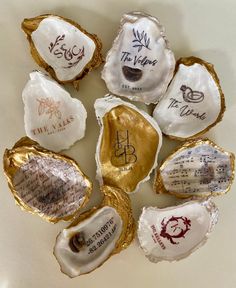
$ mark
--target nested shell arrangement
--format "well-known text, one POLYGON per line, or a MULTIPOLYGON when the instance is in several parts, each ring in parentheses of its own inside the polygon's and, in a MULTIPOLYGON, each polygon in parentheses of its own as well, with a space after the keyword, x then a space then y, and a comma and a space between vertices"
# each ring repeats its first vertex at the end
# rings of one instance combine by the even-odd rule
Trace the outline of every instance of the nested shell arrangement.
POLYGON ((103 198, 101 204, 86 211, 81 214, 80 210, 88 203, 92 192, 92 182, 82 171, 77 161, 59 152, 70 147, 85 136, 87 113, 82 101, 71 97, 62 84, 71 83, 78 89, 78 84, 87 73, 100 66, 104 61, 101 52, 102 42, 96 35, 88 32, 74 21, 57 15, 47 14, 23 20, 22 27, 28 39, 32 56, 38 65, 46 70, 49 74, 34 70, 22 93, 26 137, 22 137, 11 149, 6 149, 3 158, 4 170, 10 189, 17 204, 24 210, 37 215, 54 224, 61 220, 73 222, 57 235, 53 252, 62 272, 71 278, 92 272, 111 257, 129 246, 136 234, 141 248, 148 259, 152 262, 179 260, 188 256, 207 241, 218 219, 218 210, 213 200, 214 196, 222 195, 230 190, 234 177, 234 155, 207 138, 198 138, 222 120, 225 109, 225 100, 219 79, 212 64, 195 56, 183 57, 176 61, 166 36, 164 27, 156 17, 140 12, 131 12, 122 16, 118 33, 106 57, 101 76, 109 91, 104 97, 97 97, 94 107, 100 131, 97 143, 94 164, 97 168, 97 178, 103 198), (129 194, 139 191, 142 184, 150 179, 150 175, 156 169, 152 193, 167 193, 183 200, 180 205, 163 208, 153 207, 143 207, 138 223, 133 218, 129 194), (184 142, 158 166, 158 156, 162 143, 162 135, 184 142), (124 98, 149 104, 156 104, 152 115, 124 100, 124 98))

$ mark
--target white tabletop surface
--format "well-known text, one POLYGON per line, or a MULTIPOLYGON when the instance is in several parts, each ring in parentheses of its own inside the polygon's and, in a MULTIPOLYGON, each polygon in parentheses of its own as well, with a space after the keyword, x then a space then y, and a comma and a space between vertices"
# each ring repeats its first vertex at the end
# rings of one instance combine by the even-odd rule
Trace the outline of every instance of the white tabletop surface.
MULTIPOLYGON (((194 55, 213 63, 219 76, 226 99, 227 109, 222 121, 206 135, 218 144, 230 151, 235 151, 236 135, 236 77, 236 2, 232 0, 219 1, 211 0, 157 0, 153 1, 137 0, 116 1, 102 0, 98 1, 60 0, 55 1, 42 0, 38 1, 32 0, 2 0, 0 10, 0 67, 1 71, 0 78, 1 99, 0 110, 0 150, 2 155, 5 148, 10 148, 21 137, 25 135, 23 120, 23 106, 21 93, 31 71, 39 68, 31 57, 27 41, 20 27, 21 21, 26 17, 31 17, 46 13, 54 13, 73 19, 89 31, 96 34, 102 39, 104 56, 110 47, 117 31, 122 14, 134 10, 144 11, 158 17, 165 26, 168 39, 177 59, 182 56, 194 55)), ((151 264, 144 256, 136 239, 128 249, 111 258, 101 267, 90 274, 72 279, 61 273, 52 252, 56 236, 67 223, 50 224, 37 217, 22 211, 16 206, 9 190, 1 167, 0 178, 0 288, 55 288, 131 287, 192 288, 198 287, 219 288, 236 288, 236 247, 235 243, 236 235, 235 225, 236 221, 236 193, 234 185, 229 194, 214 199, 220 210, 219 222, 206 245, 187 258, 179 262, 151 264)), ((82 80, 79 93, 70 85, 66 86, 71 95, 80 99, 88 111, 86 137, 77 143, 69 150, 65 152, 79 162, 83 170, 94 182, 93 196, 89 205, 91 207, 99 203, 101 199, 95 177, 95 167, 94 154, 99 131, 93 108, 94 100, 108 93, 104 83, 100 78, 101 69, 97 69, 82 80)), ((152 180, 142 186, 140 191, 131 197, 135 217, 137 219, 144 205, 155 205, 162 207, 176 203, 176 198, 169 196, 156 196, 151 188, 152 180)), ((175 142, 164 139, 159 159, 163 159, 176 146, 175 142)))

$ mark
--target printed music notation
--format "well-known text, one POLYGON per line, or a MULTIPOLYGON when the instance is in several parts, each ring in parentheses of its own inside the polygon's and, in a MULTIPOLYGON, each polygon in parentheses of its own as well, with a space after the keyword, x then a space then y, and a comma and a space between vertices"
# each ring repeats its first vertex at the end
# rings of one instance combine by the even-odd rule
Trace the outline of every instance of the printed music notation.
POLYGON ((220 157, 218 151, 213 148, 207 150, 207 152, 200 150, 196 151, 196 149, 194 154, 190 151, 186 151, 177 157, 171 160, 164 170, 167 181, 166 187, 169 191, 185 193, 195 193, 199 192, 203 193, 207 191, 223 191, 227 186, 231 180, 230 166, 230 162, 224 156, 220 157))

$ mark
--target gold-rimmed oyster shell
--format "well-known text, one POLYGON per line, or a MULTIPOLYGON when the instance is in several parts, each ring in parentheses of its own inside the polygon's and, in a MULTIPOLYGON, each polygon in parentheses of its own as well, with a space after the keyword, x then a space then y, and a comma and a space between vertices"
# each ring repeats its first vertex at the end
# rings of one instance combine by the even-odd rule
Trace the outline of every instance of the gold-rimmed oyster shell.
POLYGON ((225 110, 225 99, 221 88, 219 79, 214 69, 213 65, 199 58, 191 56, 192 57, 181 58, 177 61, 174 76, 164 96, 154 109, 153 116, 156 120, 164 134, 172 139, 183 140, 195 138, 205 133, 219 122, 221 121, 225 110))
POLYGON ((95 207, 79 216, 69 227, 65 229, 57 236, 56 243, 54 247, 54 254, 61 267, 61 271, 72 278, 80 275, 89 273, 91 272, 100 266, 113 255, 128 247, 134 238, 136 229, 135 222, 132 215, 131 203, 129 197, 122 190, 112 187, 104 186, 100 188, 104 196, 104 199, 99 207, 95 207))
POLYGON ((16 203, 24 210, 33 214, 37 214, 44 219, 50 222, 55 223, 61 220, 68 221, 72 219, 78 212, 87 203, 91 193, 92 187, 92 183, 82 171, 76 162, 70 157, 52 152, 43 148, 36 142, 25 136, 17 142, 12 149, 6 149, 4 155, 4 171, 7 178, 9 187, 15 199, 16 203))
POLYGON ((138 237, 140 245, 144 252, 146 257, 152 262, 156 263, 164 260, 167 261, 175 261, 180 260, 188 256, 196 250, 206 243, 211 232, 218 220, 218 209, 210 199, 202 201, 189 201, 177 206, 169 207, 160 209, 156 207, 144 207, 139 219, 138 232, 138 237))
POLYGON ((199 197, 204 197, 220 195, 224 194, 230 190, 234 177, 234 161, 235 159, 234 154, 226 151, 217 145, 212 141, 208 139, 200 139, 196 140, 191 140, 185 143, 178 148, 168 157, 158 169, 154 181, 154 189, 156 193, 169 193, 181 198, 185 198, 194 196, 199 197))
POLYGON ((94 34, 89 33, 74 21, 57 15, 50 14, 46 14, 31 18, 27 18, 22 21, 22 30, 26 33, 30 46, 32 56, 39 66, 43 67, 51 76, 61 83, 73 83, 75 87, 78 87, 78 81, 84 77, 91 70, 98 67, 103 62, 101 52, 102 44, 98 37, 94 34))

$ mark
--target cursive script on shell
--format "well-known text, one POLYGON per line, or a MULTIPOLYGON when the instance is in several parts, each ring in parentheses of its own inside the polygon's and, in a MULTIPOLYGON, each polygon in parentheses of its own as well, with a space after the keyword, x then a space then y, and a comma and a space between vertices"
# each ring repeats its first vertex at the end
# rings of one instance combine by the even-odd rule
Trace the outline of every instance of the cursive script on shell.
POLYGON ((197 119, 201 120, 205 120, 207 115, 206 116, 206 112, 201 112, 197 111, 189 106, 188 104, 184 104, 183 106, 182 102, 174 98, 170 98, 170 103, 168 107, 168 109, 178 109, 179 111, 179 116, 181 117, 192 116, 196 118, 197 119))
POLYGON ((139 64, 144 67, 148 65, 155 66, 158 62, 158 60, 156 59, 153 60, 148 58, 147 56, 137 55, 133 56, 130 52, 126 52, 124 51, 120 53, 122 53, 121 60, 121 61, 125 63, 130 62, 132 62, 135 67, 138 63, 139 64))
POLYGON ((49 47, 48 48, 50 53, 57 57, 58 58, 64 58, 68 65, 62 68, 70 68, 75 66, 82 60, 85 55, 85 49, 83 45, 80 49, 77 45, 70 46, 69 48, 65 42, 65 34, 56 37, 55 41, 50 43, 49 47))

